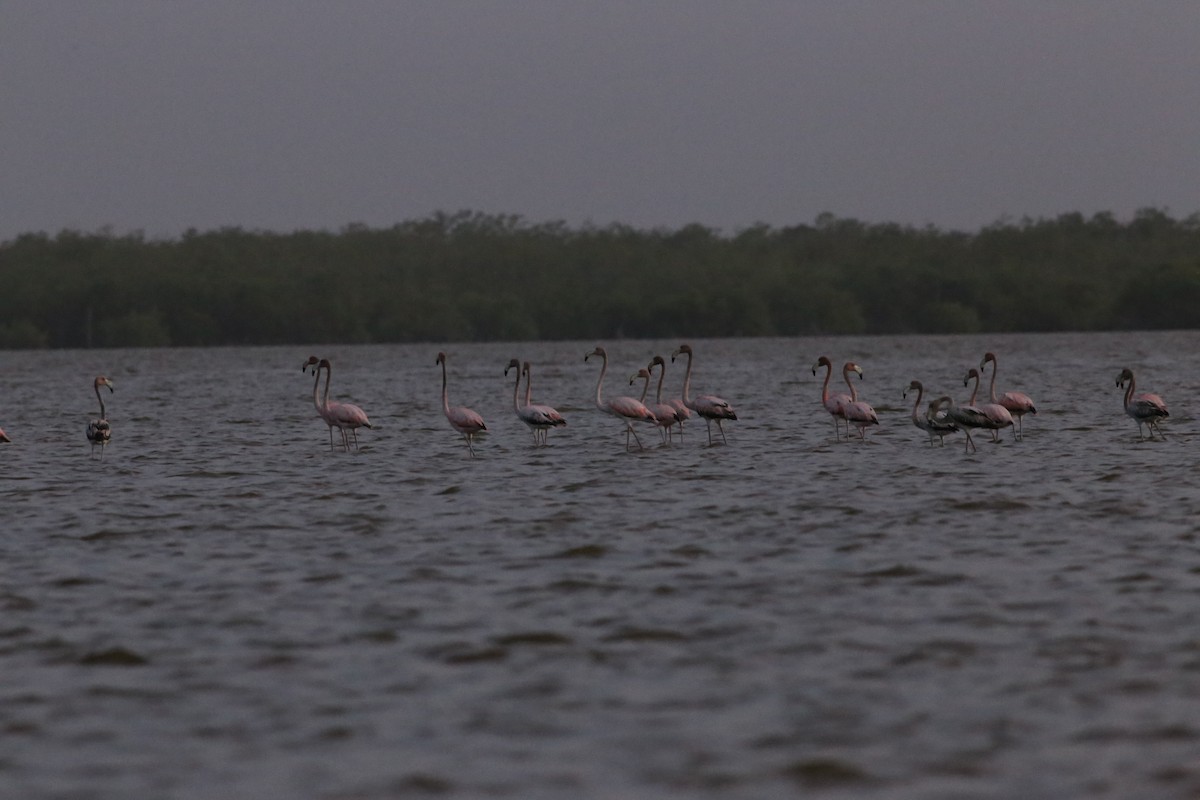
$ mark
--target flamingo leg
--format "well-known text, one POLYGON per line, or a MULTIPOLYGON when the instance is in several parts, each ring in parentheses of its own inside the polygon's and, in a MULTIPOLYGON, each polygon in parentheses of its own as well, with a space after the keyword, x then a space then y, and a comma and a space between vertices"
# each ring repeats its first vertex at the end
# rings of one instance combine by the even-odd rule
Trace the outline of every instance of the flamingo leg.
POLYGON ((970 452, 976 452, 976 448, 973 441, 969 431, 963 426, 963 431, 966 437, 966 443, 964 448, 964 452, 970 452), (968 446, 971 449, 968 451, 967 449, 968 446))

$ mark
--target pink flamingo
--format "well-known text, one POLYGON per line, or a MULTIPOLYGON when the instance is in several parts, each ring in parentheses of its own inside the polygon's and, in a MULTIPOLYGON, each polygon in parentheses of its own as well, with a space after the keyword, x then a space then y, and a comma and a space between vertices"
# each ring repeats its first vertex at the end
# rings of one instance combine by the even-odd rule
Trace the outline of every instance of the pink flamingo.
POLYGON ((851 391, 850 402, 843 404, 843 411, 847 424, 847 431, 851 423, 859 428, 860 440, 865 440, 865 431, 868 426, 879 424, 878 417, 874 409, 867 403, 859 400, 857 390, 849 377, 851 372, 857 373, 861 381, 863 378, 863 372, 860 366, 853 362, 847 362, 843 368, 843 374, 851 391))
POLYGON ((535 409, 546 416, 546 419, 551 420, 550 425, 541 427, 541 444, 547 444, 547 440, 550 436, 550 428, 566 427, 566 420, 563 419, 563 415, 548 405, 540 405, 529 402, 533 395, 533 368, 529 366, 529 362, 525 361, 521 367, 521 371, 526 379, 526 406, 535 409))
POLYGON ((662 356, 655 356, 646 369, 652 374, 655 365, 661 366, 662 370, 659 379, 656 403, 660 404, 664 403, 674 408, 681 441, 683 437, 684 422, 690 418, 691 412, 683 402, 682 398, 669 398, 664 401, 661 396, 663 382, 665 375, 666 363, 662 356))
POLYGON ((483 419, 478 413, 467 407, 450 407, 448 400, 446 365, 446 356, 445 352, 438 352, 435 364, 441 364, 443 381, 442 392, 442 400, 444 413, 452 428, 463 435, 467 442, 471 456, 475 457, 472 441, 475 434, 488 430, 483 419))
POLYGON ((114 390, 112 381, 105 376, 97 376, 94 380, 94 391, 100 406, 100 413, 98 418, 89 422, 86 431, 86 437, 92 443, 91 454, 92 458, 98 445, 101 449, 100 459, 103 460, 105 447, 111 439, 112 433, 112 428, 106 417, 106 412, 100 388, 105 385, 112 394, 114 390))
POLYGON ((1124 412, 1139 424, 1139 441, 1144 440, 1142 429, 1143 423, 1149 428, 1151 441, 1156 430, 1160 436, 1165 442, 1165 436, 1159 427, 1159 420, 1170 416, 1164 401, 1158 394, 1144 393, 1135 394, 1135 381, 1133 372, 1125 367, 1117 377, 1116 385, 1122 389, 1128 383, 1124 396, 1124 412))
MULTIPOLYGON (((832 362, 825 356, 821 356, 812 368, 812 374, 816 376, 818 368, 824 366, 827 370, 822 389, 821 403, 832 417, 835 428, 835 439, 840 441, 840 428, 838 420, 845 420, 844 405, 851 401, 851 396, 843 393, 829 394, 829 385, 832 372, 832 362)), ((849 426, 847 422, 847 438, 849 438, 849 426)))
POLYGON ((345 431, 349 430, 353 438, 355 449, 358 445, 356 430, 360 427, 373 428, 364 410, 357 405, 330 401, 329 397, 331 378, 331 362, 327 359, 321 359, 316 368, 318 375, 321 369, 326 370, 326 377, 322 404, 324 411, 322 415, 329 422, 338 427, 342 434, 345 448, 349 450, 349 441, 345 431))
POLYGON ((566 421, 557 410, 546 405, 531 405, 531 376, 529 363, 525 361, 523 370, 520 362, 516 359, 511 359, 504 373, 506 377, 510 369, 517 369, 516 380, 514 385, 513 400, 514 410, 520 420, 526 424, 533 433, 535 445, 546 443, 545 438, 550 427, 566 426, 566 421), (519 404, 518 395, 522 373, 526 375, 528 381, 524 407, 519 404))
POLYGON ((682 399, 685 406, 696 413, 705 420, 708 436, 709 445, 712 446, 711 433, 711 421, 716 421, 724 443, 728 444, 723 430, 722 419, 737 420, 737 416, 733 408, 725 399, 712 395, 699 395, 693 400, 689 398, 690 379, 693 363, 693 352, 690 344, 682 344, 672 353, 672 363, 680 354, 686 354, 688 358, 682 390, 682 399))
POLYGON ((641 402, 629 396, 619 396, 606 401, 602 399, 602 385, 607 370, 608 360, 606 350, 598 345, 593 351, 584 355, 585 362, 593 355, 601 357, 602 365, 596 388, 595 404, 600 411, 624 420, 626 425, 626 449, 630 450, 629 439, 630 433, 641 449, 645 449, 632 425, 633 421, 657 422, 655 415, 641 402))
POLYGON ((963 385, 967 386, 972 378, 976 381, 967 405, 980 411, 986 420, 986 424, 982 426, 990 430, 993 442, 999 442, 998 431, 1005 427, 1013 427, 1014 423, 1010 412, 999 403, 990 403, 976 404, 976 398, 980 383, 980 372, 975 368, 970 368, 964 378, 963 385))
POLYGON ((997 403, 1009 411, 1016 424, 1014 434, 1014 438, 1019 440, 1023 439, 1023 416, 1027 413, 1037 414, 1037 410, 1031 398, 1025 393, 1014 391, 1005 392, 997 399, 995 385, 998 368, 998 362, 994 353, 988 351, 980 362, 979 369, 984 370, 987 363, 992 362, 992 370, 989 390, 991 403, 997 403))
POLYGON ((914 425, 928 434, 931 448, 934 436, 938 437, 940 445, 944 446, 944 436, 958 431, 960 427, 944 412, 940 412, 940 403, 936 400, 931 402, 927 411, 922 416, 919 412, 924 389, 922 382, 913 379, 902 395, 905 399, 909 391, 916 391, 917 395, 912 412, 912 420, 914 425))
POLYGON ((302 364, 302 372, 309 369, 314 376, 313 395, 313 404, 318 414, 327 423, 329 434, 329 442, 332 451, 334 446, 332 434, 333 429, 337 427, 342 438, 344 447, 348 450, 348 441, 343 431, 337 424, 329 410, 321 403, 319 396, 320 372, 319 368, 320 360, 315 356, 310 356, 308 360, 302 364))
MULTIPOLYGON (((662 376, 661 372, 658 387, 659 400, 655 403, 647 406, 654 415, 665 443, 671 445, 671 436, 670 427, 678 421, 677 413, 674 407, 661 401, 662 376)), ((630 380, 630 386, 639 378, 645 379, 641 396, 639 400, 644 404, 648 390, 649 382, 652 376, 650 369, 642 368, 630 380)))

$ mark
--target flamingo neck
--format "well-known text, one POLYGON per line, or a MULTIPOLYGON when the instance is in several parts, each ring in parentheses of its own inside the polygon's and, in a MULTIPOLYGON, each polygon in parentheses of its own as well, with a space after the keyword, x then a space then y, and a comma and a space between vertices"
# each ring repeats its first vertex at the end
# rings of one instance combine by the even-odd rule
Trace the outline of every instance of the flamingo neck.
POLYGON ((684 405, 690 408, 691 406, 689 395, 690 387, 690 377, 692 369, 692 352, 687 352, 687 362, 681 395, 684 405))
POLYGON ((316 368, 314 372, 313 401, 314 407, 318 412, 320 414, 323 410, 322 406, 319 399, 318 392, 320 377, 320 368, 316 368))
POLYGON ((857 390, 852 381, 850 375, 853 370, 844 369, 843 372, 846 382, 850 390, 851 402, 857 402, 857 390))
POLYGON ((992 373, 989 388, 990 403, 996 404, 997 402, 995 387, 997 369, 998 367, 997 363, 993 358, 992 363, 992 373))
POLYGON ((448 417, 450 410, 448 399, 447 376, 445 360, 443 360, 441 364, 442 368, 442 399, 444 411, 448 417))
POLYGON ((526 386, 524 402, 525 406, 527 407, 531 405, 531 389, 532 385, 531 372, 525 369, 526 386))
POLYGON ((974 406, 976 403, 976 396, 978 391, 979 385, 979 377, 977 373, 975 376, 975 383, 969 400, 967 405, 974 406))
POLYGON ((662 404, 662 396, 663 384, 665 377, 665 365, 660 366, 660 374, 657 386, 656 397, 656 403, 662 404))
MULTIPOLYGON (((521 370, 518 368, 515 381, 513 395, 513 402, 514 410, 519 413, 521 409, 518 400, 518 396, 521 379, 521 370)), ((528 399, 526 403, 528 406, 528 399)))
POLYGON ((605 352, 602 356, 602 367, 597 381, 595 403, 598 408, 603 411, 608 411, 602 400, 602 385, 607 369, 607 355, 605 352))
POLYGON ((648 392, 649 380, 649 375, 643 378, 643 390, 639 399, 640 402, 644 403, 646 396, 648 392))
POLYGON ((329 395, 331 379, 331 366, 327 364, 324 366, 326 377, 324 391, 321 407, 327 411, 329 407, 329 395))
POLYGON ((106 413, 104 403, 101 395, 99 389, 99 385, 94 385, 94 389, 100 408, 100 412, 99 419, 106 419, 106 413))
POLYGON ((923 386, 917 389, 918 393, 913 409, 912 414, 913 421, 919 420, 919 415, 918 410, 921 404, 923 393, 923 386))
POLYGON ((1124 404, 1125 410, 1129 408, 1135 389, 1135 381, 1131 374, 1129 381, 1129 383, 1124 396, 1124 404))
POLYGON ((822 388, 822 403, 825 404, 828 402, 829 392, 829 384, 831 379, 832 369, 832 364, 828 364, 827 369, 822 388))

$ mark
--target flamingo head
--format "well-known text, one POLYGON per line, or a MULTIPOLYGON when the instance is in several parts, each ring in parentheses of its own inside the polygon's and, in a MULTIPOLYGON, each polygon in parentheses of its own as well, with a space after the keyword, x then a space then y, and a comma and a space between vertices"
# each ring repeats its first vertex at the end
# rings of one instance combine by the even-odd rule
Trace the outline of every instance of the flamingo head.
POLYGON ((94 388, 98 391, 101 386, 105 386, 110 389, 110 393, 114 391, 113 386, 113 382, 108 378, 104 376, 96 376, 94 383, 94 388))
POLYGON ((597 346, 592 352, 585 354, 584 358, 585 362, 592 356, 598 356, 605 359, 607 358, 606 350, 601 346, 597 346))
POLYGON ((654 367, 656 365, 662 366, 665 371, 665 361, 662 356, 657 355, 653 357, 653 358, 646 368, 651 371, 654 367))
POLYGON ((848 376, 849 372, 854 372, 858 374, 861 381, 863 378, 863 370, 856 362, 847 362, 843 368, 843 374, 848 376))
POLYGON ((650 378, 650 374, 648 370, 644 368, 638 370, 638 372, 631 377, 629 382, 631 386, 638 378, 644 378, 648 380, 650 378))
POLYGON ((1117 387, 1124 388, 1125 382, 1133 382, 1134 377, 1132 371, 1125 367, 1118 376, 1116 382, 1117 387))
POLYGON ((953 399, 949 396, 941 396, 932 401, 929 406, 929 413, 934 414, 944 405, 949 406, 953 406, 953 399))
POLYGON ((331 363, 327 358, 323 358, 319 360, 319 361, 315 369, 314 368, 314 373, 321 369, 325 369, 331 371, 331 363))
POLYGON ((987 352, 981 361, 979 365, 980 370, 984 369, 985 365, 990 362, 992 362, 994 366, 996 361, 996 356, 991 352, 987 352))
POLYGON ((522 373, 526 376, 531 376, 531 366, 529 361, 523 362, 522 373))
POLYGON ((311 367, 315 373, 315 366, 319 363, 319 359, 315 356, 310 356, 307 361, 302 364, 302 372, 306 371, 311 367))
POLYGON ((976 368, 970 368, 964 377, 963 382, 964 386, 968 385, 971 379, 979 380, 980 374, 976 368))
POLYGON ((504 375, 507 376, 509 369, 516 369, 520 370, 521 364, 516 358, 510 360, 509 364, 505 368, 504 375))
POLYGON ((446 361, 446 353, 439 351, 436 358, 435 364, 439 364, 444 365, 446 361))
POLYGON ((825 356, 821 356, 813 366, 812 369, 812 374, 815 376, 820 367, 826 367, 832 370, 832 363, 829 358, 825 356))
POLYGON ((923 392, 923 384, 917 380, 912 380, 907 388, 903 391, 902 397, 906 398, 909 391, 923 392))
POLYGON ((693 352, 691 346, 685 343, 680 345, 672 354, 672 361, 673 363, 680 354, 687 354, 691 358, 693 352))

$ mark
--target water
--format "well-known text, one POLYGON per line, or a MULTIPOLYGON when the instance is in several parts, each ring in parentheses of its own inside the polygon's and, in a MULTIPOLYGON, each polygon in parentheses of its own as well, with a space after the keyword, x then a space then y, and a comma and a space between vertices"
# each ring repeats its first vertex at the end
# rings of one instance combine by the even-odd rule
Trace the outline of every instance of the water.
MULTIPOLYGON (((359 452, 331 452, 300 365, 311 348, 4 353, 0 421, 15 443, 0 446, 4 516, 0 554, 0 797, 41 798, 760 797, 1013 798, 1200 796, 1200 490, 1192 400, 1200 389, 1200 333, 697 341, 693 390, 722 394, 739 409, 726 446, 705 447, 703 424, 690 422, 683 445, 626 453, 620 424, 590 406, 599 366, 582 358, 595 342, 448 346, 451 401, 475 407, 490 425, 474 460, 441 415, 436 346, 313 348, 334 362, 333 395, 365 407, 378 429, 361 431, 359 452), (911 378, 965 401, 960 376, 990 348, 999 354, 999 387, 1031 393, 1041 412, 1025 421, 1026 438, 963 452, 961 436, 930 449, 900 395, 911 378), (883 419, 864 442, 835 443, 810 367, 819 355, 863 364, 862 393, 883 419), (535 400, 556 406, 570 421, 539 450, 513 413, 504 366, 512 356, 533 361, 535 400), (1171 406, 1166 442, 1140 442, 1113 382, 1124 365, 1171 406), (115 436, 103 460, 91 460, 82 430, 95 410, 90 378, 103 372, 115 380, 107 402, 115 436)), ((628 392, 627 376, 677 342, 606 342, 613 364, 605 389, 628 392)), ((679 390, 679 364, 668 370, 668 388, 679 390)))

